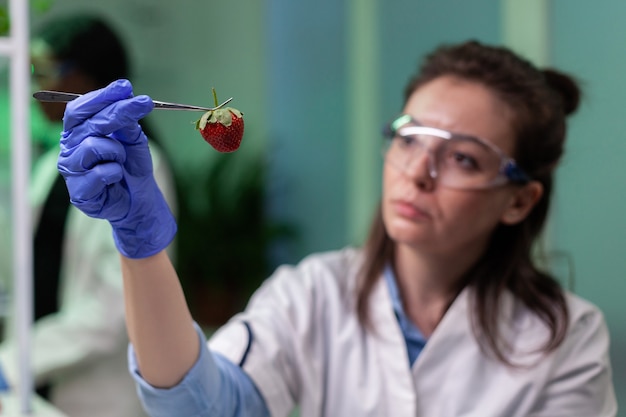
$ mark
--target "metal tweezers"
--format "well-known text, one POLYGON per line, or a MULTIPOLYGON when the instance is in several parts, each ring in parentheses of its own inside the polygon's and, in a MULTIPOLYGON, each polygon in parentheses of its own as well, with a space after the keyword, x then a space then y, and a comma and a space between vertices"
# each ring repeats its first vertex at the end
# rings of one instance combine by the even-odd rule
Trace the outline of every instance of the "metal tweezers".
MULTIPOLYGON (((46 90, 34 92, 33 97, 38 100, 44 102, 57 102, 66 103, 75 99, 81 96, 80 94, 46 90)), ((233 98, 232 97, 215 107, 210 108, 190 105, 153 100, 156 109, 177 110, 200 111, 212 111, 221 108, 230 102, 233 98)))

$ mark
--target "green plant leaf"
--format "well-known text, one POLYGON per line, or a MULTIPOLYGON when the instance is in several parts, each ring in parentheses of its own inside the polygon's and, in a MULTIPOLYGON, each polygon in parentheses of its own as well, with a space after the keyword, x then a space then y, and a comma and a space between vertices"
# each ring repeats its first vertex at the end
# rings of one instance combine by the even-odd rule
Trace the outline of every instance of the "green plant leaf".
POLYGON ((267 166, 263 154, 242 159, 236 154, 218 154, 205 171, 183 181, 179 181, 180 193, 178 208, 177 268, 192 310, 201 309, 203 303, 209 302, 209 296, 204 298, 196 294, 198 283, 206 291, 229 295, 230 307, 222 306, 231 309, 226 317, 239 311, 252 293, 272 271, 273 267, 268 256, 275 242, 294 239, 298 234, 294 225, 270 219, 266 211, 267 185, 267 166))
MULTIPOLYGON (((10 27, 10 17, 8 7, 7 0, 2 0, 0 3, 0 36, 5 36, 9 35, 10 27)), ((45 13, 50 10, 53 4, 54 0, 30 0, 30 8, 32 12, 39 14, 45 13)))
POLYGON ((9 34, 10 24, 8 11, 6 6, 2 5, 4 6, 0 6, 0 36, 5 36, 9 34))
POLYGON ((30 0, 31 9, 35 12, 38 13, 44 13, 48 11, 52 6, 54 0, 30 0))

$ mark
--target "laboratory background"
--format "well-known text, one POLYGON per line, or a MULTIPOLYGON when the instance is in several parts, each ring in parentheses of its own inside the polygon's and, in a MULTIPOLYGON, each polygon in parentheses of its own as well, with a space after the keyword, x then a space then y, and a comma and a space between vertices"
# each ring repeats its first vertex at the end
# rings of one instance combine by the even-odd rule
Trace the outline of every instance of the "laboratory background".
MULTIPOLYGON (((233 96, 232 106, 244 112, 246 128, 241 148, 231 155, 217 154, 193 127, 198 115, 187 112, 154 112, 150 117, 167 153, 171 156, 181 191, 177 264, 193 310, 208 327, 218 325, 241 306, 247 296, 278 263, 294 263, 310 252, 330 250, 362 242, 380 192, 381 125, 402 109, 402 89, 421 56, 439 44, 471 39, 510 46, 540 66, 554 66, 582 80, 584 98, 578 112, 570 120, 566 151, 557 178, 554 203, 541 249, 548 255, 544 260, 567 288, 598 305, 606 316, 610 332, 614 380, 621 416, 626 417, 626 121, 626 3, 621 0, 590 2, 586 0, 322 0, 311 1, 265 0, 214 1, 210 0, 109 0, 103 3, 84 0, 31 0, 31 30, 43 22, 74 12, 95 12, 106 18, 121 34, 132 56, 134 92, 162 100, 207 106, 213 104, 212 87, 221 100, 233 96)), ((4 211, 10 207, 10 135, 6 60, 2 60, 0 92, 0 205, 4 211)), ((59 127, 46 125, 34 102, 31 113, 33 137, 50 141, 58 141, 59 127)), ((10 268, 11 256, 1 253, 2 269, 10 268)), ((10 297, 11 282, 1 282, 2 295, 10 297)))

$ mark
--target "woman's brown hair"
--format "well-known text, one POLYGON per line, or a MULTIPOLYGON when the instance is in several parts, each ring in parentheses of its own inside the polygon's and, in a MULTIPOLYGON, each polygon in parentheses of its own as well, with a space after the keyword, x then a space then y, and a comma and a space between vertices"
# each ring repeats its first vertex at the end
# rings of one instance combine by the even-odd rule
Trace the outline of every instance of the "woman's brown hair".
MULTIPOLYGON (((488 46, 473 40, 458 45, 442 46, 427 56, 417 74, 411 78, 405 89, 405 101, 421 86, 441 76, 449 75, 484 84, 512 109, 515 140, 514 157, 518 165, 534 180, 542 184, 545 193, 525 220, 513 226, 501 224, 495 229, 485 252, 473 267, 464 275, 464 282, 472 288, 474 312, 472 318, 475 334, 480 336, 481 345, 491 351, 503 363, 513 365, 507 356, 507 344, 500 336, 497 323, 502 296, 507 289, 542 320, 550 330, 550 338, 541 349, 546 353, 557 348, 563 340, 567 331, 568 311, 562 288, 554 278, 537 268, 533 261, 533 247, 545 223, 549 210, 555 169, 562 155, 566 133, 566 117, 577 109, 580 99, 580 90, 575 80, 566 74, 550 69, 540 70, 507 48, 488 46)), ((393 260, 394 244, 387 233, 379 210, 374 219, 369 236, 364 246, 365 260, 360 279, 357 306, 359 318, 364 325, 369 326, 369 297, 386 264, 393 260)))

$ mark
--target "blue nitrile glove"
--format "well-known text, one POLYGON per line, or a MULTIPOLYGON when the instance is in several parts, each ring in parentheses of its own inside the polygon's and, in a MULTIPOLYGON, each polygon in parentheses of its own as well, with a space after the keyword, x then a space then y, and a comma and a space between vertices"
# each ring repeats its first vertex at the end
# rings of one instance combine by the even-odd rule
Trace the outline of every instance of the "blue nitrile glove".
POLYGON ((65 179, 72 204, 91 217, 106 219, 111 223, 116 246, 123 255, 130 258, 144 258, 155 254, 167 247, 173 239, 177 229, 175 220, 165 200, 154 179, 152 162, 147 139, 137 121, 150 113, 154 105, 148 96, 133 97, 131 83, 126 80, 118 80, 104 88, 86 94, 68 103, 63 120, 64 130, 61 136, 61 150, 58 162, 58 169, 65 179))

